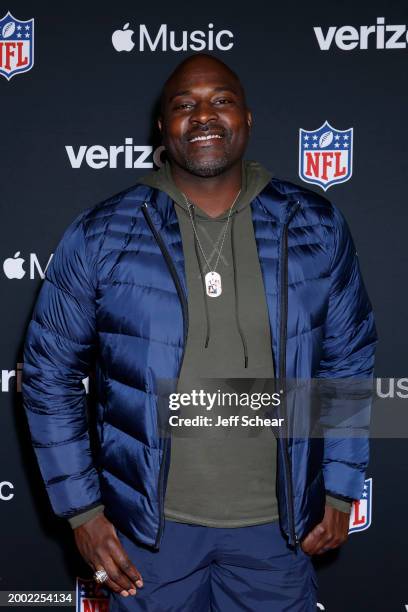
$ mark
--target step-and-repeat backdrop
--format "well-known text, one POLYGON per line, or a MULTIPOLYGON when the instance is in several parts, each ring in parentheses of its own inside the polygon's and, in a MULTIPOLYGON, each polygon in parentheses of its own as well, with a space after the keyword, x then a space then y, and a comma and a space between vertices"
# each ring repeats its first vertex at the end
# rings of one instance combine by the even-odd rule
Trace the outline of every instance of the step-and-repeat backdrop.
MULTIPOLYGON (((100 3, 4 3, 0 17, 0 203, 1 207, 0 276, 1 300, 0 403, 0 591, 67 591, 74 595, 70 605, 96 612, 107 608, 90 579, 91 572, 77 552, 69 525, 52 514, 31 447, 21 400, 22 349, 26 327, 45 272, 64 230, 80 211, 135 183, 140 175, 161 164, 160 145, 154 122, 161 85, 178 62, 191 53, 206 50, 225 61, 240 74, 255 121, 246 158, 259 160, 278 177, 296 182, 330 198, 345 213, 356 243, 365 282, 375 310, 379 337, 375 376, 378 397, 394 398, 399 410, 408 407, 407 313, 407 122, 408 10, 405 1, 370 2, 252 2, 235 4, 208 2, 197 5, 160 0, 150 3, 116 2, 106 6, 100 3)), ((371 442, 371 457, 363 498, 353 506, 348 542, 339 550, 318 557, 319 609, 329 612, 399 611, 408 610, 406 531, 408 457, 404 431, 386 438, 380 436, 371 442)))

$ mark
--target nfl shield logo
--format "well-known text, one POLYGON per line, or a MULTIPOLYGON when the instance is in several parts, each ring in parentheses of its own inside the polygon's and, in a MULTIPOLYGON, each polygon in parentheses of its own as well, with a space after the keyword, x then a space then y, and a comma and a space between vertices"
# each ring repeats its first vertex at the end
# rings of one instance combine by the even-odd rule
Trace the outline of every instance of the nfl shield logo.
POLYGON ((306 182, 319 185, 325 191, 332 185, 349 180, 352 174, 352 162, 353 128, 346 130, 336 130, 327 121, 316 130, 299 130, 299 177, 306 182))
POLYGON ((372 478, 370 478, 365 480, 362 498, 358 501, 353 501, 352 510, 350 516, 349 533, 366 530, 370 527, 372 515, 372 478))
POLYGON ((26 21, 15 19, 9 11, 0 21, 0 73, 9 81, 14 75, 28 71, 34 66, 34 18, 26 21))
POLYGON ((77 577, 76 592, 76 612, 108 612, 109 608, 109 599, 104 591, 102 586, 98 584, 92 579, 84 579, 77 577))

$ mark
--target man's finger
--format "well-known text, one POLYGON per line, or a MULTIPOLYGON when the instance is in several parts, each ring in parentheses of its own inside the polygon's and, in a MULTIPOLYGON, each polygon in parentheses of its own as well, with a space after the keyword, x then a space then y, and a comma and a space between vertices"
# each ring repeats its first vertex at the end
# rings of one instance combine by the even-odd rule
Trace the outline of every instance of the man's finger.
POLYGON ((131 581, 126 574, 124 574, 114 561, 112 557, 108 554, 101 557, 100 562, 104 568, 108 575, 110 580, 118 586, 120 587, 120 591, 127 591, 135 589, 135 585, 131 581))
MULTIPOLYGON (((122 588, 119 584, 114 581, 113 581, 110 577, 102 583, 102 584, 110 589, 116 593, 120 593, 127 597, 128 593, 128 592, 122 588)), ((109 577, 108 571, 101 565, 99 564, 94 567, 95 571, 100 570, 105 570, 109 577)))
POLYGON ((338 537, 333 536, 333 537, 327 540, 324 544, 316 553, 317 554, 321 554, 330 550, 336 549, 338 547, 343 543, 343 540, 338 538, 338 537))
POLYGON ((110 579, 107 579, 103 584, 110 589, 116 593, 118 593, 123 596, 127 597, 130 595, 134 595, 136 594, 136 590, 134 587, 133 589, 128 591, 123 589, 116 583, 110 579))
POLYGON ((134 584, 139 588, 143 586, 143 579, 140 573, 128 557, 120 543, 114 548, 112 547, 111 553, 114 561, 120 569, 131 581, 134 584))
POLYGON ((302 541, 302 549, 309 554, 314 554, 314 551, 318 548, 319 544, 323 544, 326 531, 322 524, 318 524, 302 541))
POLYGON ((317 548, 313 554, 315 554, 319 555, 324 553, 332 549, 332 547, 328 541, 321 546, 317 547, 317 548))

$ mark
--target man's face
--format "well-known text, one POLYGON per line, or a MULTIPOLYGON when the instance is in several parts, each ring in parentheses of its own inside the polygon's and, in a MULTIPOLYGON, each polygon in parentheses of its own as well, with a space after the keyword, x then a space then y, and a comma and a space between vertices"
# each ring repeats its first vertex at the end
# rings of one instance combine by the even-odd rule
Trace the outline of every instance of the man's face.
POLYGON ((197 176, 215 176, 222 173, 243 157, 248 141, 252 119, 251 113, 246 107, 244 98, 240 85, 231 73, 221 65, 207 60, 202 60, 186 66, 172 77, 165 90, 163 113, 157 122, 170 160, 182 168, 197 176))

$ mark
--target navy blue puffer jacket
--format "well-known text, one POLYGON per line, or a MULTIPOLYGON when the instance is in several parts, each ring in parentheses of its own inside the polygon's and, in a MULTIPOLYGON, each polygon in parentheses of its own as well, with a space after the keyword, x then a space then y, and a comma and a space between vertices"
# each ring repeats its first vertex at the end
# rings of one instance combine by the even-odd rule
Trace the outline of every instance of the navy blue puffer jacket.
MULTIPOLYGON (((170 441, 159 435, 157 415, 157 378, 178 379, 188 328, 187 291, 181 237, 174 205, 168 195, 160 190, 139 184, 81 213, 66 230, 49 265, 26 335, 22 384, 24 405, 38 462, 55 514, 65 518, 104 502, 106 515, 119 529, 141 543, 159 548, 163 526, 163 509, 171 447, 170 441), (91 367, 95 367, 97 394, 96 416, 99 447, 96 455, 91 452, 83 378, 87 377, 91 367)), ((375 346, 377 338, 371 305, 361 277, 356 251, 343 215, 326 198, 288 182, 273 179, 250 204, 267 301, 275 366, 282 386, 285 379, 372 378, 375 346)), ((328 437, 298 440, 282 437, 278 444, 278 495, 281 526, 294 546, 323 518, 325 492, 351 499, 360 499, 369 455, 368 439, 348 437, 341 439, 328 437)))

